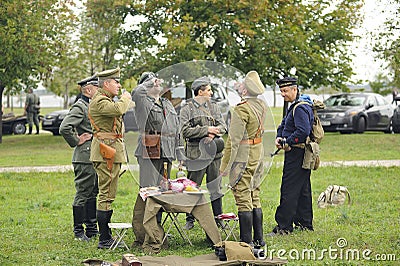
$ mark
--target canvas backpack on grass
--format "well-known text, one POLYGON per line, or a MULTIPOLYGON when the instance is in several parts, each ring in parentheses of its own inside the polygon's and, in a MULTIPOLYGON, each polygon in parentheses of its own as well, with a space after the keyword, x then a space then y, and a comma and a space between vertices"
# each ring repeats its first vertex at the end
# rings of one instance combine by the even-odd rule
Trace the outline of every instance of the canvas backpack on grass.
POLYGON ((326 108, 323 102, 317 100, 313 100, 313 104, 306 102, 300 102, 295 105, 293 109, 293 118, 294 116, 296 107, 301 104, 306 104, 312 107, 314 118, 312 125, 311 135, 307 139, 305 145, 305 155, 304 155, 302 168, 307 169, 318 170, 320 163, 320 151, 319 146, 324 136, 324 131, 320 120, 317 114, 317 110, 326 108))
POLYGON ((348 191, 347 187, 343 186, 333 185, 329 185, 326 190, 319 195, 318 200, 318 207, 321 208, 325 208, 328 206, 336 206, 343 205, 345 202, 347 197, 349 206, 351 204, 351 200, 349 191, 348 191))

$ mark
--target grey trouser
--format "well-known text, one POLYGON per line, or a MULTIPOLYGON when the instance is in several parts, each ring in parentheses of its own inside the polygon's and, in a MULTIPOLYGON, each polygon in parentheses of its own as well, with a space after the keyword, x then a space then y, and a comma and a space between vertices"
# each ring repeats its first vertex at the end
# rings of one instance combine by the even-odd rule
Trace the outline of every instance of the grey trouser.
POLYGON ((74 181, 76 190, 75 198, 74 199, 73 206, 84 206, 88 199, 96 198, 99 190, 98 187, 98 182, 97 175, 93 167, 92 163, 84 164, 86 163, 73 163, 75 177, 74 181))

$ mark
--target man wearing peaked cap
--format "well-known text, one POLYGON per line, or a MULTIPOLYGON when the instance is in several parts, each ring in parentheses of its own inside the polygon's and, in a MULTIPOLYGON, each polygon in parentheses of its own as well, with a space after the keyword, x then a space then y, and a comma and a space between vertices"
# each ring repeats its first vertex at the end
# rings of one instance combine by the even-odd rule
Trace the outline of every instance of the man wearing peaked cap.
POLYGON ((91 149, 91 154, 90 158, 96 171, 98 176, 99 192, 97 214, 100 235, 99 239, 98 248, 109 248, 114 241, 111 235, 111 231, 108 225, 111 219, 113 212, 111 204, 115 199, 117 192, 117 187, 121 164, 127 162, 125 145, 123 140, 124 128, 123 119, 122 115, 126 113, 131 103, 131 94, 124 91, 118 101, 114 101, 113 98, 119 95, 121 87, 119 80, 121 69, 117 68, 97 73, 100 87, 95 95, 89 105, 89 116, 94 134, 91 149))
MULTIPOLYGON (((132 91, 132 99, 135 103, 135 114, 137 125, 139 130, 137 147, 134 153, 139 165, 139 182, 140 188, 159 186, 162 180, 165 166, 169 178, 174 159, 182 160, 178 151, 179 141, 179 119, 174 107, 170 101, 165 97, 161 97, 161 93, 163 89, 161 80, 157 78, 155 74, 151 72, 144 72, 139 81, 139 85, 132 91), (159 142, 159 148, 155 151, 148 143, 157 138, 159 142)), ((144 245, 145 233, 143 226, 144 211, 146 203, 138 193, 134 207, 132 220, 133 230, 136 238, 135 245, 144 245)), ((162 218, 162 212, 161 210, 156 215, 157 221, 160 225, 162 218)))
POLYGON ((104 82, 104 81, 109 79, 113 79, 119 82, 120 78, 120 69, 118 68, 113 69, 107 70, 97 73, 97 75, 99 82, 104 82))
POLYGON ((297 79, 294 77, 284 77, 286 78, 278 79, 276 82, 276 83, 279 87, 280 88, 292 86, 297 86, 297 79))
POLYGON ((78 85, 82 87, 85 87, 87 85, 93 85, 98 87, 98 83, 99 85, 97 74, 92 75, 94 76, 88 77, 80 81, 78 81, 78 85))
POLYGON ((265 102, 256 97, 264 92, 264 87, 257 72, 251 70, 246 76, 243 83, 239 86, 238 91, 243 100, 234 109, 231 120, 225 152, 220 169, 222 175, 229 175, 230 184, 238 210, 240 233, 240 241, 247 243, 252 243, 258 248, 265 245, 263 238, 263 216, 260 198, 260 188, 263 165, 262 159, 263 149, 262 138, 267 109, 265 102))
POLYGON ((280 89, 281 94, 285 102, 292 103, 278 128, 275 142, 276 148, 285 150, 285 155, 280 193, 280 202, 275 213, 276 226, 268 236, 282 235, 293 232, 293 223, 299 230, 304 230, 313 231, 313 219, 312 200, 310 176, 311 174, 311 169, 303 169, 303 162, 305 151, 305 144, 311 132, 314 119, 312 107, 313 103, 308 95, 300 95, 297 83, 297 79, 293 77, 286 77, 276 82, 280 89), (300 101, 307 104, 299 104, 300 101))
POLYGON ((72 160, 75 176, 74 182, 75 182, 76 193, 73 203, 73 218, 74 226, 73 231, 76 239, 83 241, 87 241, 98 234, 96 212, 97 207, 96 202, 98 191, 97 175, 90 160, 90 153, 93 131, 87 114, 88 112, 89 101, 97 91, 98 80, 96 76, 92 76, 84 79, 78 82, 81 87, 82 96, 72 105, 67 115, 61 123, 59 131, 69 145, 74 148, 72 160), (85 224, 85 229, 82 225, 85 224))

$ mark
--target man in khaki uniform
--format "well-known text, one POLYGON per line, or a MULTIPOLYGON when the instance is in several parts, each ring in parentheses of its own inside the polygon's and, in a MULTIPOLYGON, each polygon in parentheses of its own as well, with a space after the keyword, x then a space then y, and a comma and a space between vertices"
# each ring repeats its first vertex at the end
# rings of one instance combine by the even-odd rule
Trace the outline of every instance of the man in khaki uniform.
POLYGON ((230 174, 230 183, 238 210, 240 229, 240 241, 248 243, 252 243, 256 246, 264 246, 262 222, 263 219, 260 198, 259 196, 263 165, 263 150, 262 137, 267 108, 266 104, 261 100, 256 97, 263 93, 265 89, 256 71, 250 71, 246 76, 243 84, 239 87, 238 91, 243 100, 234 109, 230 126, 228 139, 220 170, 223 175, 230 174), (254 235, 252 239, 252 227, 254 231, 254 235))
POLYGON ((120 70, 118 67, 117 69, 107 70, 97 74, 99 82, 99 88, 89 105, 89 115, 94 133, 91 148, 91 154, 90 158, 96 171, 98 176, 99 192, 97 215, 100 234, 98 248, 109 248, 113 242, 108 224, 114 211, 111 208, 111 204, 115 199, 119 174, 121 167, 121 163, 127 163, 126 151, 123 137, 124 127, 122 115, 126 113, 131 103, 131 95, 127 92, 123 92, 119 100, 114 103, 113 98, 118 95, 121 87, 119 82, 120 70), (99 148, 102 144, 102 149, 99 148))
POLYGON ((76 190, 73 206, 73 217, 74 227, 73 231, 76 239, 86 241, 98 234, 96 212, 96 199, 98 192, 97 176, 90 158, 90 151, 93 131, 88 116, 88 111, 89 101, 97 91, 98 85, 98 80, 97 76, 92 76, 78 82, 81 87, 81 91, 82 95, 77 102, 72 105, 69 112, 62 122, 59 131, 66 141, 74 150, 72 161, 75 177, 74 181, 76 190), (86 227, 84 231, 83 223, 86 227))

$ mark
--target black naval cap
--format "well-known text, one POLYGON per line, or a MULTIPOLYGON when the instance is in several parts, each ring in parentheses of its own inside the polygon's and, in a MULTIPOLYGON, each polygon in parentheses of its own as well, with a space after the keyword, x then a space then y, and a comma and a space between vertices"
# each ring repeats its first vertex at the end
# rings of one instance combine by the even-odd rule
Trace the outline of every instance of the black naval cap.
POLYGON ((194 80, 191 86, 191 89, 195 91, 199 89, 202 86, 206 86, 211 84, 211 82, 210 78, 209 78, 205 76, 199 78, 195 80, 194 80))
POLYGON ((139 80, 138 84, 141 84, 157 76, 152 72, 143 72, 141 75, 141 76, 139 80))
POLYGON ((280 88, 286 87, 289 86, 297 86, 297 79, 294 77, 284 77, 286 78, 278 79, 276 82, 276 83, 279 87, 280 88))
POLYGON ((88 77, 78 82, 77 82, 79 86, 83 87, 87 85, 92 85, 97 86, 99 85, 97 76, 96 74, 90 77, 88 77))

